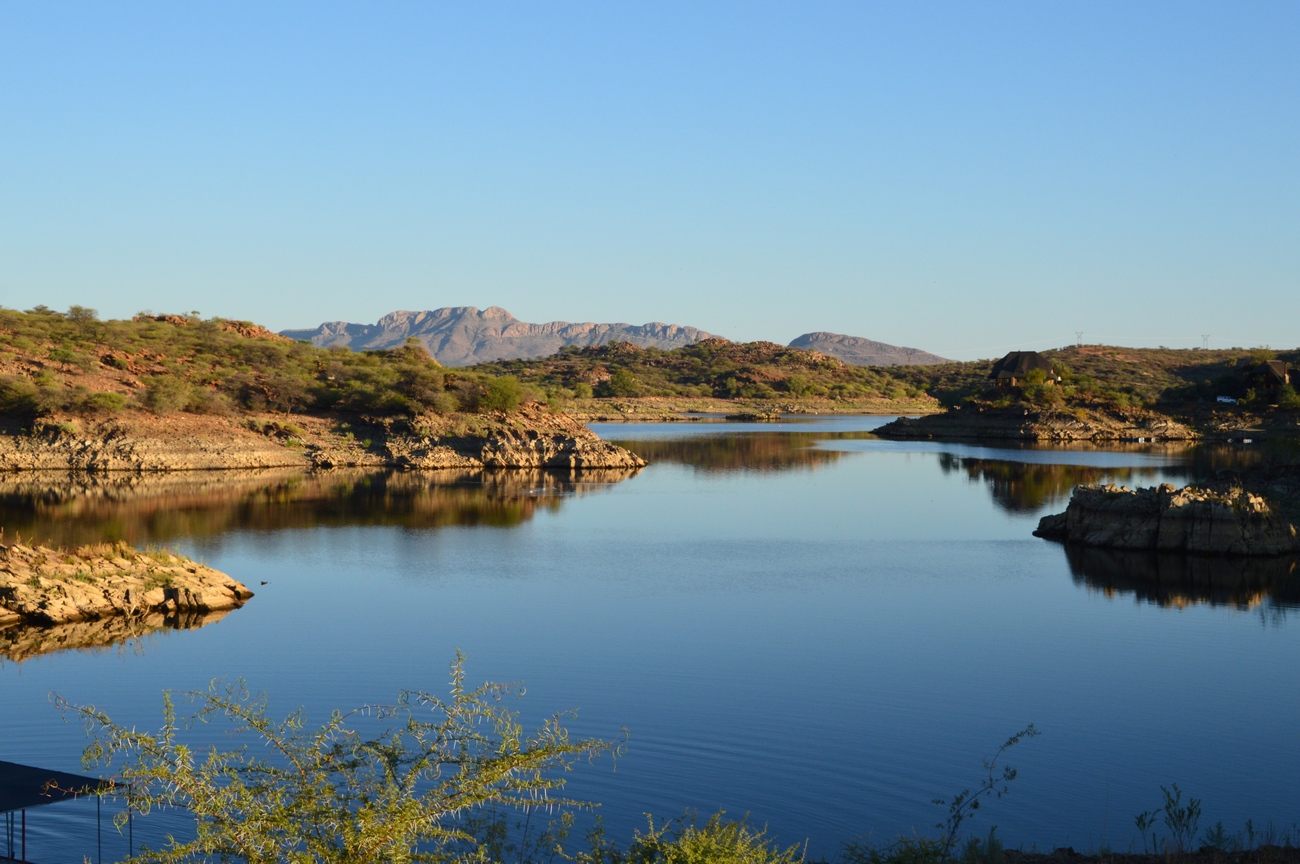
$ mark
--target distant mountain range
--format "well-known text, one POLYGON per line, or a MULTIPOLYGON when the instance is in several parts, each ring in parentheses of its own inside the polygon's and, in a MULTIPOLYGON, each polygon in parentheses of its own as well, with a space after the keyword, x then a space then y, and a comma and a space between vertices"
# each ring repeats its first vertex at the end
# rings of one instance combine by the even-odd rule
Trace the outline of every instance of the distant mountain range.
POLYGON ((398 348, 410 337, 418 338, 439 362, 449 366, 461 366, 503 359, 533 359, 552 355, 562 347, 571 345, 583 347, 617 341, 631 342, 640 346, 670 349, 696 343, 714 336, 695 328, 655 322, 642 325, 554 322, 535 324, 521 322, 503 308, 447 307, 428 311, 399 311, 385 315, 374 326, 332 321, 313 329, 281 331, 283 335, 324 347, 340 345, 356 350, 398 348))
MULTIPOLYGON (((410 336, 418 339, 440 363, 449 366, 461 366, 506 359, 534 359, 549 356, 566 346, 583 347, 617 341, 670 350, 717 336, 696 328, 655 322, 642 325, 556 322, 533 324, 520 321, 503 308, 447 307, 434 310, 392 312, 372 325, 330 321, 312 329, 281 330, 284 336, 323 347, 344 346, 356 350, 399 348, 410 336)), ((820 351, 854 365, 902 365, 946 362, 936 355, 856 337, 820 332, 806 334, 789 343, 791 347, 820 351)))
POLYGON ((789 343, 789 347, 813 350, 836 357, 848 364, 863 366, 927 365, 949 362, 946 358, 914 348, 896 346, 863 338, 827 332, 813 332, 798 337, 789 343))

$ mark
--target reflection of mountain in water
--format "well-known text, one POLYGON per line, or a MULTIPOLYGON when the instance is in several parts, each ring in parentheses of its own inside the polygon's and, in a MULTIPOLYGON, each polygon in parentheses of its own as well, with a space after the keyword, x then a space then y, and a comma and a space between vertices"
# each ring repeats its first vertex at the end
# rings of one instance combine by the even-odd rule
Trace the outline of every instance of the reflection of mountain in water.
POLYGON ((196 629, 218 621, 226 615, 229 610, 210 613, 186 613, 170 616, 159 613, 137 616, 119 616, 46 627, 27 625, 13 625, 0 630, 0 664, 6 659, 20 663, 35 656, 69 650, 103 650, 122 643, 126 651, 132 646, 143 651, 151 635, 167 631, 196 629))
POLYGON ((679 438, 615 440, 611 441, 641 456, 651 463, 668 462, 687 465, 704 472, 767 472, 817 468, 834 463, 848 454, 844 452, 817 448, 817 443, 823 441, 853 439, 876 439, 868 432, 825 432, 747 431, 713 435, 692 435, 679 438))
POLYGON ((1289 609, 1300 608, 1300 558, 1293 556, 1274 558, 1241 558, 1107 549, 1067 545, 1065 549, 1074 582, 1113 597, 1120 594, 1133 594, 1136 600, 1164 607, 1183 608, 1196 604, 1271 612, 1279 619, 1289 609))
POLYGON ((306 474, 298 472, 180 472, 154 475, 82 474, 35 472, 0 475, 0 523, 10 535, 47 545, 69 547, 104 541, 126 540, 134 546, 184 537, 209 537, 237 529, 270 530, 323 526, 388 525, 415 528, 480 525, 509 527, 528 521, 539 508, 558 509, 563 498, 634 476, 636 470, 604 470, 579 472, 454 470, 421 472, 381 472, 343 471, 306 474))
MULTIPOLYGON (((1076 485, 1110 482, 1132 486, 1152 485, 1161 478, 1182 477, 1189 482, 1206 478, 1223 469, 1243 470, 1257 463, 1260 457, 1258 452, 1237 448, 1171 444, 1121 450, 1119 446, 1103 449, 1098 447, 1096 452, 1132 452, 1147 456, 1165 456, 1171 459, 1171 464, 1158 467, 1081 465, 965 457, 946 452, 938 453, 940 469, 945 473, 964 471, 972 481, 988 483, 994 503, 1012 513, 1034 512, 1053 504, 1065 505, 1076 485)), ((1073 443, 1069 452, 1091 452, 1073 443)))

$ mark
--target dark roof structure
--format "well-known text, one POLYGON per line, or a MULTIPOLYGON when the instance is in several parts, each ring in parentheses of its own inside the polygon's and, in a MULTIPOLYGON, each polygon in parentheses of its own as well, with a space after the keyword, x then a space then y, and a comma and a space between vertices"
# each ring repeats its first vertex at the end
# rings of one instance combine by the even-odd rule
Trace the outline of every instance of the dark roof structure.
POLYGON ((995 363, 989 377, 994 379, 1007 378, 1023 379, 1031 370, 1039 369, 1046 373, 1049 378, 1055 378, 1055 370, 1050 360, 1037 351, 1012 351, 995 363))
POLYGON ((105 791, 113 785, 95 778, 53 770, 0 761, 0 813, 12 812, 51 804, 105 791))
POLYGON ((1287 363, 1279 360, 1269 360, 1259 364, 1250 374, 1252 378, 1261 378, 1271 383, 1280 384, 1287 383, 1289 368, 1287 363))

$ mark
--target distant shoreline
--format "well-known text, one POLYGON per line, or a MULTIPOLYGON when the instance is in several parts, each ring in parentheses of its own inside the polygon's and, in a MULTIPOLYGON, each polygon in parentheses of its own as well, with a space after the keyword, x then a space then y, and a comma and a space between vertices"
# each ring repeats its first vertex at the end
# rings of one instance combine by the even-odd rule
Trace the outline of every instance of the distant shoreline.
POLYGON ((565 413, 583 422, 707 422, 712 417, 723 418, 746 414, 769 415, 839 416, 844 415, 880 416, 923 415, 939 413, 942 409, 932 400, 857 399, 844 401, 825 399, 724 399, 704 397, 608 397, 573 400, 566 405, 565 413))

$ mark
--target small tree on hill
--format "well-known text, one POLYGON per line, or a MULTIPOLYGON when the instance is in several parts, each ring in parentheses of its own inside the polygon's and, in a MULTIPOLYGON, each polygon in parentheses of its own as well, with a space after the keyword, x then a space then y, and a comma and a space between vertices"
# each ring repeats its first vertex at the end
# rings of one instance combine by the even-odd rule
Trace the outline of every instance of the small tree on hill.
POLYGON ((631 397, 636 395, 639 389, 636 375, 624 367, 613 372, 608 380, 604 384, 604 389, 609 397, 631 397))

